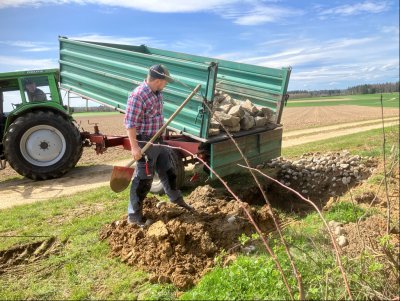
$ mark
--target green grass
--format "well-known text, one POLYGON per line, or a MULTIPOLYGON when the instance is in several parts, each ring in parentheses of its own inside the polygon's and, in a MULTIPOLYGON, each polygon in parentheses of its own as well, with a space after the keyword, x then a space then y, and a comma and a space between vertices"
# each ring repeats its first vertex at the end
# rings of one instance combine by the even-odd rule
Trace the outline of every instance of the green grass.
MULTIPOLYGON (((175 299, 176 288, 171 285, 160 285, 150 284, 145 273, 122 263, 116 258, 110 257, 110 249, 106 241, 99 241, 99 231, 104 225, 122 218, 126 213, 129 189, 117 194, 106 187, 70 196, 7 209, 0 211, 0 235, 13 237, 1 237, 0 242, 0 250, 5 250, 17 244, 28 243, 44 239, 28 236, 55 236, 60 240, 67 240, 66 246, 59 253, 25 267, 18 273, 0 274, 0 299, 131 299, 168 300, 175 299)), ((257 252, 250 256, 241 256, 229 266, 218 266, 203 277, 198 285, 179 297, 184 300, 279 299, 288 299, 289 295, 273 261, 262 247, 257 246, 257 252)), ((341 275, 338 269, 329 239, 320 219, 316 213, 312 213, 303 218, 295 217, 296 222, 285 229, 284 233, 297 267, 302 276, 306 299, 345 299, 345 292, 341 275)), ((381 130, 370 131, 301 146, 292 147, 283 150, 284 156, 296 157, 306 152, 323 152, 347 149, 353 153, 368 156, 372 155, 382 158, 382 143, 381 130)), ((381 291, 386 283, 382 268, 374 256, 367 253, 355 261, 342 258, 354 296, 360 299, 368 298, 359 283, 366 284, 374 290, 381 291)), ((347 223, 354 221, 366 212, 363 208, 349 203, 342 202, 336 204, 328 211, 323 213, 326 219, 347 223)), ((298 297, 296 284, 289 261, 276 236, 272 235, 268 240, 277 255, 296 298, 298 297)), ((393 144, 398 144, 399 127, 386 128, 388 152, 393 144)), ((379 182, 377 177, 372 183, 379 182)))
MULTIPOLYGON (((323 153, 340 151, 345 149, 353 153, 369 157, 369 156, 382 157, 383 153, 383 138, 382 129, 375 129, 372 130, 340 137, 340 139, 336 138, 326 139, 326 140, 314 142, 302 145, 284 148, 282 150, 282 156, 289 158, 294 158, 309 152, 318 152, 323 153)), ((386 154, 389 155, 393 145, 399 145, 399 127, 397 126, 385 127, 385 135, 386 139, 385 148, 386 154)))
MULTIPOLYGON (((290 296, 281 276, 272 258, 268 255, 263 247, 259 243, 256 254, 249 256, 240 255, 230 266, 218 266, 204 276, 198 285, 181 296, 181 300, 289 300, 290 296)), ((336 259, 332 249, 331 242, 323 223, 317 213, 311 213, 306 217, 288 226, 283 233, 298 271, 301 273, 305 299, 324 300, 334 300, 343 299, 345 295, 342 275, 336 263, 336 259)), ((371 254, 365 253, 362 260, 347 260, 346 256, 342 259, 353 294, 357 294, 359 300, 361 295, 360 277, 363 283, 377 290, 383 290, 385 284, 385 278, 380 273, 384 268, 371 254), (370 267, 374 267, 367 274, 364 270, 370 267)), ((299 298, 296 279, 293 275, 291 266, 286 253, 278 239, 277 235, 270 235, 268 241, 281 265, 295 298, 299 298)), ((333 211, 324 214, 327 220, 333 219, 344 222, 354 221, 365 212, 361 207, 341 203, 333 207, 333 211)))
MULTIPOLYGON (((322 97, 309 98, 299 99, 291 99, 287 102, 287 106, 290 107, 325 106, 348 105, 353 105, 366 106, 377 107, 381 106, 380 97, 381 99, 381 94, 364 94, 362 95, 346 95, 342 96, 322 97), (320 100, 316 103, 315 100, 320 100)), ((399 108, 399 93, 382 93, 383 106, 390 108, 399 108)))
POLYGON ((325 215, 326 220, 333 220, 338 222, 345 223, 356 222, 358 219, 366 214, 366 210, 352 203, 348 202, 338 202, 340 203, 335 203, 332 207, 325 215))
POLYGON ((33 269, 27 267, 22 276, 4 275, 0 276, 0 299, 137 299, 138 295, 142 299, 170 299, 175 289, 167 285, 151 285, 146 282, 146 274, 124 264, 118 260, 109 256, 110 250, 107 243, 99 240, 99 231, 106 224, 121 218, 127 210, 128 190, 118 194, 112 193, 108 187, 102 188, 68 197, 50 200, 28 205, 20 206, 0 211, 0 235, 26 236, 24 237, 3 237, 0 241, 0 250, 7 249, 16 244, 21 244, 41 240, 45 238, 33 238, 28 236, 55 236, 60 240, 67 240, 67 244, 60 254, 51 255, 48 259, 40 261, 38 266, 33 269), (144 282, 147 284, 131 288, 134 282, 144 282))
MULTIPOLYGON (((215 268, 212 272, 207 274, 195 288, 181 296, 181 300, 275 300, 291 299, 286 290, 285 285, 274 263, 271 258, 263 255, 253 257, 239 256, 233 264, 226 268, 220 267, 215 268)), ((292 288, 294 283, 292 282, 292 288)))

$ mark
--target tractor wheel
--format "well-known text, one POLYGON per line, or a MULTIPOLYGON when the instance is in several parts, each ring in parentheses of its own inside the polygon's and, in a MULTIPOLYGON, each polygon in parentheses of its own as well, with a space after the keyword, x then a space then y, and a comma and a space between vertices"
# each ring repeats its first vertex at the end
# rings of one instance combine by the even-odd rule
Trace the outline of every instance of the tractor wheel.
POLYGON ((76 165, 82 154, 83 146, 79 130, 73 123, 62 115, 49 111, 38 111, 34 112, 30 112, 16 119, 8 128, 4 141, 5 155, 11 167, 20 174, 34 180, 43 180, 61 177, 76 165))
MULTIPOLYGON (((183 162, 180 153, 172 149, 168 149, 170 157, 171 162, 176 174, 177 178, 176 177, 177 188, 179 189, 183 187, 185 179, 185 171, 183 162)), ((157 173, 155 172, 150 192, 151 192, 155 194, 163 195, 165 193, 160 179, 159 178, 157 173)))

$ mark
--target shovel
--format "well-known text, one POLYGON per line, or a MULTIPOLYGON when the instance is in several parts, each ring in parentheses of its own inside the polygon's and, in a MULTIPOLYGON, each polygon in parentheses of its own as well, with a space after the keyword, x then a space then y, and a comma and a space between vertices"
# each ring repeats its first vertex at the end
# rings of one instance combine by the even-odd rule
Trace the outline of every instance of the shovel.
MULTIPOLYGON (((131 167, 135 162, 134 158, 128 163, 124 166, 114 166, 112 172, 110 181, 110 185, 111 189, 115 192, 120 192, 126 189, 129 185, 133 175, 134 171, 131 167)), ((199 83, 195 88, 182 104, 178 108, 170 117, 165 123, 144 147, 141 149, 142 156, 156 139, 163 133, 165 129, 168 125, 176 116, 197 92, 201 86, 199 83)))

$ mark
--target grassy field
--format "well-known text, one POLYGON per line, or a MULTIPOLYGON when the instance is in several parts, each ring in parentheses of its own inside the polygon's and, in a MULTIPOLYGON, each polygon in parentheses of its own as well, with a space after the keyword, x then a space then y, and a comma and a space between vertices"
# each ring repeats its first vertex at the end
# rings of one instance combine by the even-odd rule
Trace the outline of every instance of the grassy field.
MULTIPOLYGON (((281 278, 271 258, 260 248, 252 255, 241 254, 231 265, 225 266, 216 257, 216 267, 203 278, 197 286, 186 292, 178 292, 176 288, 170 285, 151 284, 148 280, 148 275, 124 264, 118 259, 109 256, 110 250, 106 242, 99 239, 99 230, 106 224, 119 219, 125 215, 128 197, 128 190, 118 194, 112 192, 107 186, 99 189, 66 197, 39 202, 34 204, 16 207, 0 211, 0 250, 5 250, 14 246, 54 237, 65 245, 47 258, 13 267, 9 270, 0 270, 0 299, 66 299, 171 300, 180 299, 184 300, 281 299, 289 299, 288 294, 281 278)), ((284 234, 291 248, 296 265, 302 275, 306 299, 342 299, 346 298, 343 282, 328 240, 322 230, 322 222, 314 212, 303 218, 291 216, 297 222, 285 229, 284 234)), ((365 156, 374 156, 382 161, 382 130, 374 130, 331 140, 283 149, 284 156, 295 158, 305 152, 320 151, 339 151, 345 148, 353 153, 365 156)), ((374 256, 367 254, 363 257, 355 260, 342 259, 349 278, 349 282, 354 297, 358 299, 369 299, 368 291, 365 291, 365 285, 378 292, 383 289, 386 280, 382 271, 382 267, 374 256)), ((338 203, 325 213, 327 219, 354 221, 367 211, 356 205, 338 203)), ((277 256, 297 299, 296 281, 291 272, 291 267, 282 246, 274 235, 270 235, 269 241, 277 256)), ((393 144, 398 145, 399 127, 386 128, 387 149, 389 153, 393 144)), ((238 237, 238 243, 244 240, 238 237)))
MULTIPOLYGON (((346 95, 342 96, 322 97, 295 99, 289 99, 287 103, 287 107, 294 107, 317 106, 325 106, 348 105, 355 105, 364 106, 379 107, 381 104, 381 94, 364 94, 362 95, 346 95)), ((382 98, 383 106, 390 108, 399 108, 399 93, 383 93, 382 98)))
MULTIPOLYGON (((356 153, 362 156, 370 156, 383 157, 383 141, 382 129, 375 129, 365 132, 352 134, 340 137, 340 139, 334 138, 286 148, 282 148, 282 156, 289 158, 295 158, 307 152, 319 152, 323 153, 331 151, 339 151, 345 149, 349 150, 352 153, 356 153)), ((385 128, 386 146, 386 152, 389 153, 393 145, 399 145, 399 126, 392 126, 385 128)))

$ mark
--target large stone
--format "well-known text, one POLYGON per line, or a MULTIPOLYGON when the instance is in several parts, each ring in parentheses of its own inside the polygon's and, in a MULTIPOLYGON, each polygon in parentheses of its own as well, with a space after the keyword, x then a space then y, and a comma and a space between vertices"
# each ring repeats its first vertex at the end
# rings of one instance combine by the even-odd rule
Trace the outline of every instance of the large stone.
POLYGON ((348 241, 346 237, 343 235, 342 235, 338 237, 337 240, 338 244, 340 247, 344 247, 348 245, 348 241))
POLYGON ((259 116, 263 116, 267 118, 267 120, 269 120, 270 121, 274 114, 274 112, 270 109, 265 107, 261 107, 260 109, 259 107, 259 111, 257 115, 259 116))
POLYGON ((252 116, 255 116, 258 112, 259 111, 257 107, 248 99, 246 101, 241 104, 243 109, 244 109, 249 112, 252 116))
POLYGON ((230 132, 239 132, 241 128, 240 124, 237 124, 239 125, 233 127, 227 126, 225 126, 226 130, 230 132))
POLYGON ((239 105, 236 105, 231 108, 230 109, 228 113, 230 115, 235 116, 241 118, 245 115, 244 109, 239 105))
POLYGON ((226 114, 222 112, 218 112, 218 111, 214 113, 216 117, 220 120, 223 125, 231 127, 236 127, 238 124, 239 126, 240 118, 238 117, 226 114))
POLYGON ((267 119, 266 117, 256 116, 255 119, 255 127, 260 127, 265 126, 266 122, 267 124, 267 119))
POLYGON ((220 134, 220 129, 210 128, 208 132, 208 136, 215 136, 219 134, 220 134))
POLYGON ((168 236, 169 233, 167 228, 164 222, 160 221, 157 221, 150 226, 147 232, 147 236, 151 237, 157 240, 160 240, 167 236, 168 236))
POLYGON ((232 97, 228 94, 223 94, 225 98, 225 101, 228 101, 230 104, 232 100, 232 97))
POLYGON ((229 95, 229 97, 227 97, 219 103, 219 106, 222 107, 222 106, 231 105, 232 107, 233 103, 232 105, 232 99, 229 95))
POLYGON ((220 127, 220 123, 216 120, 213 118, 210 120, 210 129, 219 129, 220 127))
POLYGON ((220 106, 221 111, 227 114, 228 114, 228 113, 232 107, 233 106, 230 102, 229 104, 227 104, 220 106))
POLYGON ((249 115, 246 115, 241 119, 240 124, 241 129, 246 130, 248 130, 254 127, 255 125, 255 120, 253 116, 249 115))
POLYGON ((221 94, 216 94, 213 99, 214 104, 218 104, 224 100, 225 100, 225 96, 221 94))
POLYGON ((336 226, 338 227, 335 227, 334 231, 335 235, 340 236, 345 234, 345 230, 340 226, 336 226))
POLYGON ((241 103, 241 101, 236 99, 232 99, 231 101, 234 106, 236 105, 240 105, 241 103))

